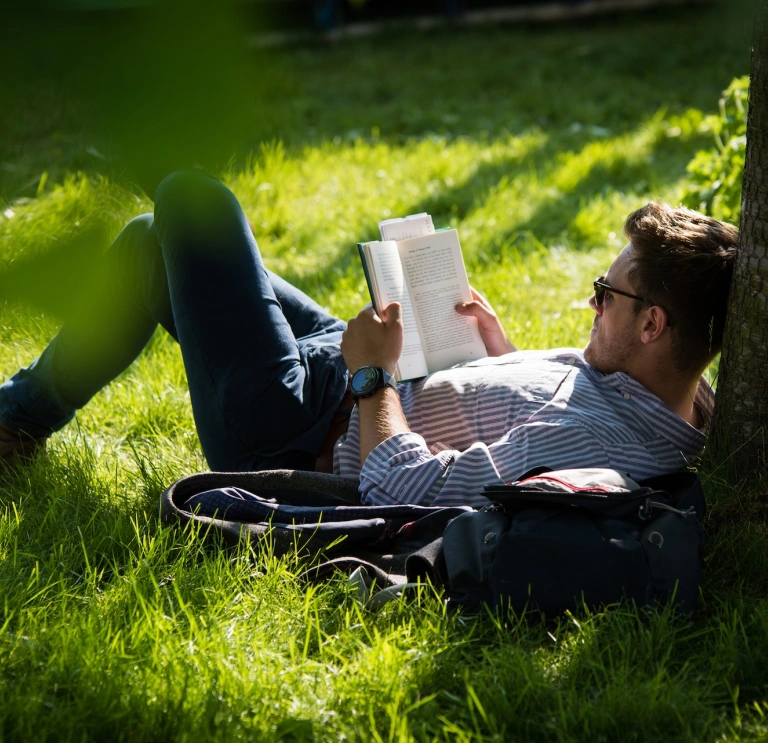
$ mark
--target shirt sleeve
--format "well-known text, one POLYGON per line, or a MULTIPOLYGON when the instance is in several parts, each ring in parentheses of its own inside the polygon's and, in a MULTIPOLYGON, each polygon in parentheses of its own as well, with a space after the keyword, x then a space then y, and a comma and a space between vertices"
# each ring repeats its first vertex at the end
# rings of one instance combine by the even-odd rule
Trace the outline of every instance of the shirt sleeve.
POLYGON ((361 502, 367 505, 413 504, 441 506, 467 505, 480 507, 489 501, 481 494, 485 485, 514 481, 531 468, 541 466, 557 469, 576 467, 613 467, 602 443, 588 429, 578 422, 567 420, 529 423, 512 429, 500 440, 491 444, 476 443, 464 451, 446 450, 431 454, 422 436, 412 432, 397 434, 382 442, 368 455, 360 474, 361 502))

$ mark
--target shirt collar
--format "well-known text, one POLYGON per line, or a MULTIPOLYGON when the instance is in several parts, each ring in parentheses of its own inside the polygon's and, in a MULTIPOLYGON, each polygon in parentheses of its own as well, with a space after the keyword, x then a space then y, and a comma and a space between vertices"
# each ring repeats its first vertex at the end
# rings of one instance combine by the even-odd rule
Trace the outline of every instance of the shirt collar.
MULTIPOLYGON (((705 432, 696 428, 682 418, 659 398, 632 377, 622 371, 606 374, 598 371, 583 359, 583 354, 579 354, 577 364, 596 384, 611 387, 627 401, 634 401, 633 408, 637 415, 643 417, 654 430, 677 447, 687 456, 698 454, 704 446, 706 439, 705 432)), ((714 406, 714 394, 708 382, 702 377, 699 382, 694 400, 694 404, 701 413, 708 428, 714 406)))

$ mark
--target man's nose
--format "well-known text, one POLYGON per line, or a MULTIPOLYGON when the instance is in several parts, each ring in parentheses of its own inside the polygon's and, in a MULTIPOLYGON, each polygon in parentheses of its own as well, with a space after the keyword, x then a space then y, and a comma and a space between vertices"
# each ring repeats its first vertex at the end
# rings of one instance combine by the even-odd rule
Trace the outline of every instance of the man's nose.
POLYGON ((589 298, 589 305, 598 315, 602 315, 603 307, 602 305, 598 306, 594 294, 589 298))

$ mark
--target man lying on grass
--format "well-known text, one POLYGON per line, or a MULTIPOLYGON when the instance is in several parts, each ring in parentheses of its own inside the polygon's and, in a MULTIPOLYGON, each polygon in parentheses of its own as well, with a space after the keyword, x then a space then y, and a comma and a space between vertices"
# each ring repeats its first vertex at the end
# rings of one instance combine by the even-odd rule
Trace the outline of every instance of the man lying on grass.
POLYGON ((362 503, 480 504, 483 485, 513 480, 532 467, 610 467, 640 479, 684 468, 703 448, 713 393, 701 375, 720 348, 738 230, 687 209, 651 204, 628 216, 625 231, 630 243, 594 285, 592 330, 585 350, 518 351, 507 338, 491 306, 479 295, 456 311, 476 317, 489 357, 396 386, 390 378, 402 347, 403 330, 397 303, 382 309, 380 318, 368 307, 346 326, 294 287, 265 269, 247 220, 231 191, 200 171, 169 175, 157 189, 154 213, 131 220, 104 255, 103 280, 35 362, 0 386, 0 454, 8 461, 29 454, 137 357, 160 323, 181 345, 198 434, 209 465, 215 470, 236 471, 285 468, 329 470, 359 478, 362 503), (350 373, 356 408, 348 414, 350 373))

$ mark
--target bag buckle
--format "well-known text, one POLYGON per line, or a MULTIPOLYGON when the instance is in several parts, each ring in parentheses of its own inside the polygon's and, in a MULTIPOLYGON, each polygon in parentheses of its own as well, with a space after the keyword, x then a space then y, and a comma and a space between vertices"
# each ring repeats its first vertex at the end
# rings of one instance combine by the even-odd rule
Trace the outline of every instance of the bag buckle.
POLYGON ((504 510, 503 506, 499 502, 493 501, 480 508, 480 512, 500 512, 504 510))

